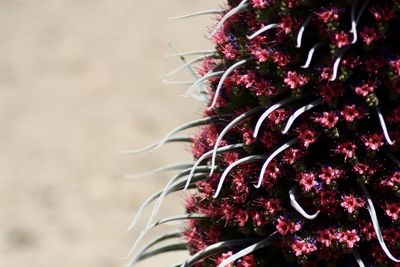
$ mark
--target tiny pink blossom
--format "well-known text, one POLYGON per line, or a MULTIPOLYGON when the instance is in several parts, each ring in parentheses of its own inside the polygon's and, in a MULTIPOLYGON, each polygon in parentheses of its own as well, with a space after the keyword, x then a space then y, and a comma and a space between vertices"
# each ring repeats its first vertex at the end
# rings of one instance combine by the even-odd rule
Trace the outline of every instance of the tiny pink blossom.
POLYGON ((347 160, 347 158, 353 158, 355 155, 356 145, 350 142, 346 142, 346 143, 339 144, 335 150, 335 152, 344 156, 345 156, 345 160, 347 160))
POLYGON ((380 134, 369 134, 371 135, 365 136, 361 139, 363 140, 365 145, 367 148, 375 151, 379 150, 380 147, 384 145, 383 138, 384 137, 380 134))
POLYGON ((400 213, 400 203, 388 203, 390 204, 386 204, 386 210, 385 208, 386 215, 388 215, 393 221, 397 221, 399 219, 400 213))
POLYGON ((372 44, 373 42, 379 38, 379 37, 375 29, 376 28, 369 27, 365 27, 360 34, 363 40, 368 46, 372 44))
POLYGON ((354 195, 346 195, 348 196, 343 196, 342 199, 341 206, 347 210, 347 212, 351 214, 352 213, 357 210, 357 209, 362 207, 365 206, 365 200, 359 197, 355 197, 354 195))
POLYGON ((348 34, 342 31, 342 32, 335 34, 335 37, 336 45, 339 47, 337 48, 341 48, 345 46, 350 44, 350 42, 348 34))
POLYGON ((294 71, 290 71, 286 74, 286 79, 285 77, 284 81, 291 89, 295 89, 308 83, 309 79, 305 76, 301 75, 294 71))
POLYGON ((298 179, 300 184, 304 189, 304 190, 308 192, 318 184, 316 180, 314 179, 316 178, 314 173, 308 172, 304 172, 299 174, 298 179))
POLYGON ((340 112, 341 116, 343 117, 345 121, 350 122, 352 122, 356 120, 357 119, 361 119, 363 116, 363 112, 353 104, 354 105, 345 105, 343 111, 340 112))
POLYGON ((314 118, 314 121, 329 129, 334 128, 337 123, 339 119, 339 117, 333 112, 323 112, 322 116, 321 116, 314 118))
POLYGON ((319 235, 318 236, 317 241, 321 243, 326 247, 330 247, 335 239, 335 235, 333 230, 331 229, 327 229, 319 231, 319 235))
POLYGON ((356 230, 352 229, 354 230, 349 230, 337 234, 337 240, 338 238, 339 242, 344 243, 346 244, 348 248, 353 248, 356 244, 356 243, 360 241, 360 237, 357 234, 356 230))
POLYGON ((301 224, 289 220, 289 219, 283 217, 279 217, 281 218, 278 218, 276 227, 278 231, 281 235, 286 235, 289 233, 293 234, 294 233, 301 229, 301 224))
POLYGON ((357 94, 361 96, 366 97, 370 94, 374 92, 375 88, 374 87, 367 84, 365 84, 363 85, 355 88, 356 95, 357 94))
POLYGON ((327 185, 331 184, 333 180, 334 181, 342 177, 344 173, 344 171, 340 169, 329 167, 331 166, 326 167, 324 165, 321 169, 321 173, 319 176, 327 185))
POLYGON ((298 239, 296 240, 295 240, 291 246, 291 247, 295 253, 296 256, 299 256, 309 254, 317 250, 317 248, 315 244, 306 241, 304 240, 298 239))

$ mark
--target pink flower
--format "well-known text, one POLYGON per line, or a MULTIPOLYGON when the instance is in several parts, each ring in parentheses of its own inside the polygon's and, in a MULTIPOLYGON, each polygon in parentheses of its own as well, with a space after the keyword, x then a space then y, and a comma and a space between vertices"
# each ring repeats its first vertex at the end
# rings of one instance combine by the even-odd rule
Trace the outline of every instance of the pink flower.
POLYGON ((237 263, 237 267, 256 267, 257 265, 256 261, 255 260, 253 255, 249 255, 244 257, 237 263))
POLYGON ((366 97, 371 93, 373 93, 375 89, 374 87, 367 84, 365 84, 363 85, 355 88, 356 95, 357 94, 361 96, 366 97))
POLYGON ((369 166, 369 165, 362 163, 361 164, 360 162, 353 166, 354 171, 361 175, 367 174, 368 175, 372 175, 377 171, 369 166))
POLYGON ((301 225, 300 223, 296 223, 286 218, 282 217, 281 217, 279 218, 278 218, 276 227, 278 231, 281 235, 286 235, 289 233, 293 234, 294 233, 301 229, 301 225))
POLYGON ((360 34, 363 40, 368 46, 372 44, 371 43, 378 39, 379 37, 375 29, 376 28, 369 27, 365 27, 360 34))
POLYGON ((300 256, 305 254, 309 254, 317 250, 317 248, 315 244, 300 239, 296 239, 291 246, 291 247, 295 253, 296 256, 300 256))
POLYGON ((305 129, 303 130, 299 130, 299 138, 302 142, 303 144, 306 148, 317 141, 317 132, 309 129, 305 129))
POLYGON ((316 13, 324 23, 326 23, 332 20, 338 20, 339 18, 339 14, 337 9, 331 9, 318 13, 316 13))
POLYGON ((286 79, 285 77, 284 81, 291 89, 295 89, 308 83, 309 79, 305 76, 301 75, 294 71, 290 71, 286 74, 286 79))
POLYGON ((339 144, 335 150, 336 153, 341 154, 345 156, 345 160, 347 160, 347 158, 353 158, 355 155, 356 145, 350 142, 346 142, 346 143, 339 144))
MULTIPOLYGON (((233 253, 234 252, 230 251, 226 253, 224 253, 219 257, 218 257, 216 261, 216 265, 218 265, 222 263, 223 261, 227 259, 233 255, 233 253)), ((232 267, 234 266, 233 263, 229 263, 231 264, 226 265, 226 267, 232 267)))
POLYGON ((361 139, 363 140, 366 147, 370 149, 375 151, 379 150, 380 147, 384 145, 383 138, 384 137, 380 134, 370 134, 369 136, 365 136, 361 139))
POLYGON ((314 118, 314 121, 320 124, 325 127, 330 129, 334 127, 337 123, 339 119, 338 116, 336 116, 334 112, 323 112, 323 115, 319 117, 314 118))
POLYGON ((239 51, 236 49, 234 47, 231 43, 227 43, 229 44, 224 45, 222 51, 225 56, 228 60, 231 60, 237 58, 239 55, 239 51))
POLYGON ((326 190, 324 190, 320 192, 320 202, 322 207, 327 207, 332 206, 336 204, 336 193, 332 191, 326 190))
MULTIPOLYGON (((323 86, 321 90, 320 94, 324 99, 326 102, 330 103, 336 98, 343 95, 344 91, 343 85, 337 84, 335 86, 329 85, 323 86)), ((328 78, 332 77, 330 75, 332 74, 330 74, 326 77, 328 78)))
POLYGON ((316 178, 314 173, 308 172, 309 173, 303 172, 298 175, 299 184, 303 186, 304 190, 308 192, 318 184, 316 180, 314 179, 316 178))
POLYGON ((356 230, 352 229, 354 230, 348 230, 344 232, 338 233, 337 237, 339 241, 339 242, 344 243, 346 244, 348 248, 353 248, 356 243, 361 240, 357 234, 356 230))
POLYGON ((362 225, 361 230, 367 240, 371 240, 372 238, 376 237, 376 234, 373 226, 371 222, 369 222, 362 225))
POLYGON ((357 210, 357 209, 362 207, 365 206, 365 200, 359 197, 355 197, 354 195, 349 195, 347 196, 343 196, 342 199, 341 206, 347 210, 347 212, 351 214, 352 213, 357 210))
POLYGON ((393 182, 395 184, 400 184, 400 172, 396 172, 391 176, 390 181, 393 182))
POLYGON ((265 131, 261 139, 261 141, 267 148, 271 148, 278 143, 278 139, 275 133, 270 131, 265 131))
POLYGON ((390 204, 386 204, 386 210, 385 208, 386 215, 388 215, 393 221, 397 221, 399 219, 400 211, 400 203, 388 203, 390 204))
POLYGON ((335 235, 333 230, 331 229, 327 229, 319 231, 319 234, 317 240, 318 241, 324 245, 325 247, 329 247, 332 245, 332 241, 336 240, 335 239, 335 235))
POLYGON ((272 122, 277 125, 286 120, 289 115, 290 115, 289 111, 286 110, 282 108, 281 109, 277 109, 271 113, 268 117, 268 119, 272 122))
POLYGON ((288 164, 292 164, 302 156, 303 156, 303 152, 298 149, 294 148, 288 148, 284 153, 282 160, 288 164))
POLYGON ((247 210, 243 210, 241 209, 236 212, 236 221, 237 221, 239 226, 242 227, 246 226, 245 225, 248 221, 250 217, 248 212, 247 210))
POLYGON ((344 119, 348 122, 352 122, 356 120, 357 119, 361 119, 363 116, 362 111, 357 108, 356 105, 352 104, 354 105, 346 105, 344 106, 344 110, 340 112, 340 113, 344 119))
POLYGON ((250 88, 251 87, 255 84, 256 80, 256 77, 254 71, 250 71, 250 70, 246 73, 248 74, 241 75, 240 80, 239 78, 238 84, 245 86, 246 88, 250 88))
POLYGON ((264 208, 265 208, 268 214, 273 216, 277 214, 278 212, 282 210, 281 203, 280 199, 276 198, 272 198, 268 199, 261 198, 258 200, 258 204, 259 204, 264 208))
POLYGON ((396 59, 398 60, 394 60, 390 62, 390 66, 393 68, 397 71, 397 75, 400 76, 400 59, 396 59))
POLYGON ((252 0, 253 6, 255 8, 263 9, 267 7, 271 4, 272 1, 270 0, 252 0))
POLYGON ((343 32, 337 33, 336 32, 335 37, 336 45, 340 48, 350 44, 350 42, 348 34, 342 31, 343 32))
POLYGON ((322 167, 321 169, 321 173, 319 176, 325 183, 329 185, 333 181, 338 179, 342 177, 344 173, 344 171, 339 169, 328 166, 329 167, 322 167))
POLYGON ((286 16, 281 19, 282 21, 280 25, 281 28, 284 33, 287 34, 291 33, 293 29, 296 25, 297 24, 294 18, 290 16, 286 16))

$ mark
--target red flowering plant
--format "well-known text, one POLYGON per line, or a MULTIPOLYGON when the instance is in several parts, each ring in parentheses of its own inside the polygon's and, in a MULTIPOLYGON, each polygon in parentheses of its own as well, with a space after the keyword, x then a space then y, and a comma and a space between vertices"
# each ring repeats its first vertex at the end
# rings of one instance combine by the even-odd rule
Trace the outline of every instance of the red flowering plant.
POLYGON ((172 166, 180 171, 161 191, 154 194, 143 204, 135 221, 139 218, 143 208, 156 201, 149 222, 136 243, 152 228, 166 222, 180 220, 186 221, 184 230, 163 235, 143 248, 131 261, 130 265, 155 254, 187 248, 191 256, 178 266, 397 266, 400 261, 400 34, 400 0, 351 0, 347 1, 327 0, 228 0, 225 9, 200 12, 189 15, 217 14, 218 20, 209 37, 215 44, 215 50, 190 53, 177 53, 192 71, 193 64, 202 60, 197 79, 184 95, 196 95, 205 101, 204 118, 180 126, 148 149, 154 149, 168 142, 191 142, 195 162, 191 165, 172 166), (181 190, 192 190, 186 202, 186 214, 163 219, 153 222, 163 200, 167 195, 181 190), (196 126, 202 127, 195 137, 175 137, 178 132, 196 126), (159 246, 163 242, 181 237, 183 241, 159 246), (196 54, 201 56, 189 62, 185 57, 196 54))

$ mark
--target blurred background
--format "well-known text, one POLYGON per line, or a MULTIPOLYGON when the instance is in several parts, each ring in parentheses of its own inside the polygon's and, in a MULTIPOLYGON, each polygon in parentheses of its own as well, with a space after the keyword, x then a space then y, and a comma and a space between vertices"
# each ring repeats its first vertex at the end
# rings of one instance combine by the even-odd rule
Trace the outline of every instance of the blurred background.
MULTIPOLYGON (((159 77, 180 64, 179 59, 162 57, 172 52, 167 42, 172 42, 182 51, 211 48, 210 44, 204 36, 212 22, 209 16, 181 21, 167 21, 168 17, 219 6, 216 0, 196 0, 140 1, 136 0, 0 0, 0 266, 97 266, 123 266, 128 262, 123 259, 146 220, 131 232, 123 233, 139 205, 149 195, 163 186, 171 176, 165 174, 134 180, 126 179, 125 175, 144 171, 153 167, 175 162, 186 162, 192 159, 185 145, 170 144, 153 153, 141 155, 123 155, 118 153, 118 149, 132 149, 152 143, 179 124, 199 117, 201 106, 195 99, 178 97, 188 87, 164 85, 159 77)), ((183 195, 179 194, 166 202, 160 215, 174 215, 182 212, 183 195)), ((137 266, 167 266, 179 262, 183 255, 170 255, 148 260, 137 266)), ((176 75, 173 79, 187 79, 187 75, 176 75)))

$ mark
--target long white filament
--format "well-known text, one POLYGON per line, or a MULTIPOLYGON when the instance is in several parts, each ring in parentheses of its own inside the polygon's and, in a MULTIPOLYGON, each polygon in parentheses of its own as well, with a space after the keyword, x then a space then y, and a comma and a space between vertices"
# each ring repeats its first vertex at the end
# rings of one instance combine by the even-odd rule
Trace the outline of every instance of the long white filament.
POLYGON ((249 36, 246 37, 250 40, 251 40, 258 36, 259 35, 271 29, 278 28, 281 26, 278 24, 270 24, 268 25, 267 25, 256 31, 256 32, 249 36))
POLYGON ((375 107, 380 123, 381 126, 386 140, 389 145, 393 145, 395 142, 390 138, 387 127, 385 121, 384 117, 378 105, 375 107))
POLYGON ((225 267, 231 264, 237 260, 255 251, 263 248, 271 244, 271 240, 276 236, 277 232, 275 232, 265 239, 252 245, 245 248, 231 256, 226 259, 220 263, 217 267, 225 267))
POLYGON ((254 139, 255 138, 257 137, 262 124, 267 117, 273 112, 277 109, 284 105, 285 105, 295 100, 297 98, 291 97, 286 99, 285 99, 276 103, 268 108, 260 117, 257 122, 255 128, 253 135, 254 139))
POLYGON ((365 10, 369 1, 370 0, 365 0, 356 18, 355 13, 356 13, 355 10, 358 3, 358 0, 354 0, 351 12, 351 28, 350 33, 354 34, 353 35, 353 39, 351 43, 354 44, 357 42, 358 36, 357 30, 357 26, 361 17, 365 10))
POLYGON ((335 81, 337 79, 338 73, 338 69, 342 59, 345 53, 348 51, 349 47, 350 46, 347 46, 341 51, 339 55, 336 59, 333 66, 333 71, 332 75, 330 79, 330 81, 335 81))
POLYGON ((242 0, 240 4, 239 2, 239 5, 232 9, 224 15, 224 16, 219 22, 213 31, 209 34, 208 38, 210 38, 214 36, 223 26, 226 21, 231 17, 236 14, 243 9, 247 7, 247 0, 242 0))
POLYGON ((178 20, 190 18, 198 16, 206 15, 219 14, 225 12, 225 10, 217 9, 211 9, 209 10, 205 10, 192 13, 180 16, 179 16, 168 18, 170 20, 178 20))
MULTIPOLYGON (((214 152, 214 150, 212 150, 205 153, 194 163, 192 167, 185 186, 183 190, 187 190, 188 186, 189 188, 190 183, 195 171, 199 164, 207 158, 211 156, 214 152)), ((239 144, 229 145, 219 148, 216 151, 217 154, 227 152, 236 149, 244 147, 244 144, 240 143, 239 144)))
POLYGON ((313 55, 314 55, 316 49, 320 47, 320 46, 324 43, 320 42, 316 44, 310 49, 310 50, 308 54, 307 60, 306 60, 305 64, 300 67, 305 69, 309 67, 311 63, 313 55))
POLYGON ((191 95, 196 88, 198 86, 209 79, 213 77, 215 77, 220 76, 224 74, 224 71, 219 71, 215 72, 212 72, 208 73, 201 78, 196 81, 182 96, 187 97, 191 95))
POLYGON ((305 218, 309 220, 314 220, 319 215, 320 211, 318 211, 315 213, 311 215, 306 212, 300 205, 297 201, 296 198, 296 189, 294 185, 290 190, 289 193, 290 200, 291 206, 305 218))
POLYGON ((357 263, 358 263, 359 267, 365 267, 365 265, 362 260, 359 254, 358 249, 354 248, 353 247, 353 251, 352 251, 357 263))
POLYGON ((222 140, 226 133, 238 124, 252 115, 258 112, 264 108, 262 107, 257 107, 240 115, 230 122, 221 132, 218 136, 217 140, 215 142, 212 155, 211 164, 211 171, 209 175, 211 176, 213 173, 215 166, 217 149, 222 140))
POLYGON ((172 54, 164 55, 165 58, 172 57, 180 57, 196 55, 211 55, 217 53, 217 51, 215 50, 197 50, 199 51, 182 52, 177 52, 172 54))
POLYGON ((370 215, 375 232, 379 243, 381 247, 387 256, 393 261, 397 263, 400 263, 400 259, 396 259, 391 253, 388 248, 383 238, 380 228, 376 212, 371 198, 366 187, 363 183, 359 183, 362 190, 366 199, 367 199, 367 208, 370 215))
POLYGON ((304 113, 322 104, 323 102, 323 98, 320 98, 316 100, 305 106, 304 106, 291 115, 283 131, 281 132, 284 134, 288 133, 292 125, 297 118, 304 113))
MULTIPOLYGON (((119 153, 128 154, 135 154, 152 150, 153 149, 160 143, 158 142, 155 143, 139 149, 129 150, 121 150, 123 149, 118 150, 119 153)), ((193 138, 188 136, 186 137, 182 136, 184 137, 172 137, 165 141, 165 143, 182 142, 192 142, 193 140, 193 138)))
POLYGON ((233 163, 226 168, 221 177, 215 193, 213 197, 213 198, 217 198, 221 190, 225 179, 232 169, 241 164, 248 163, 261 160, 263 160, 267 157, 264 155, 254 155, 246 157, 245 157, 233 163))
POLYGON ((298 142, 298 139, 296 138, 287 142, 280 147, 271 154, 264 163, 260 172, 259 179, 257 185, 254 187, 259 188, 260 188, 262 184, 263 178, 268 167, 271 161, 278 155, 285 150, 298 142))
POLYGON ((214 108, 216 104, 220 91, 226 78, 235 70, 246 63, 250 61, 249 59, 244 59, 246 60, 242 60, 234 64, 225 71, 219 82, 211 105, 210 108, 214 108))
POLYGON ((205 58, 209 56, 210 55, 203 55, 186 62, 175 69, 161 76, 161 78, 164 78, 172 75, 177 73, 186 68, 189 66, 190 66, 205 59, 205 58))
POLYGON ((310 22, 312 18, 313 14, 311 14, 306 20, 300 29, 298 34, 297 37, 297 41, 296 48, 301 48, 302 43, 302 39, 305 29, 310 22))

